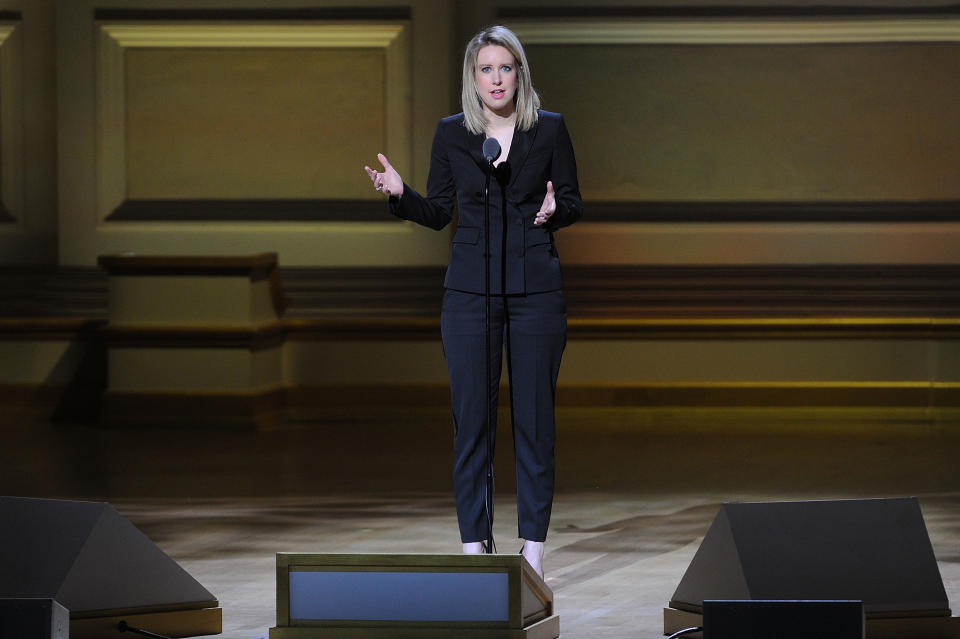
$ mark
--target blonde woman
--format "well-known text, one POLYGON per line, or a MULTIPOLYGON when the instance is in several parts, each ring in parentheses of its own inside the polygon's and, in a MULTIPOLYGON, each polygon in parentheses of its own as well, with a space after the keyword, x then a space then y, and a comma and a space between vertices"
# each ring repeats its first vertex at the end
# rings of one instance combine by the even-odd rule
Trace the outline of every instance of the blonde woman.
POLYGON ((541 110, 522 45, 514 32, 496 25, 477 34, 468 43, 463 62, 462 113, 441 119, 434 136, 426 196, 409 187, 381 153, 382 172, 364 167, 375 188, 387 196, 392 214, 438 230, 450 223, 455 206, 458 210, 457 228, 453 238, 441 318, 443 347, 449 370, 454 422, 454 484, 459 526, 464 553, 483 553, 488 521, 485 507, 487 454, 485 427, 488 411, 495 419, 502 353, 506 346, 518 488, 518 524, 524 558, 543 577, 542 562, 554 491, 554 396, 566 335, 566 309, 554 232, 580 219, 582 211, 573 146, 561 115, 541 110), (490 207, 491 379, 486 380, 484 337, 486 274, 484 259, 484 186, 489 165, 482 152, 485 139, 496 138, 502 151, 495 161, 489 192, 490 207), (492 388, 492 407, 487 406, 487 384, 492 388))

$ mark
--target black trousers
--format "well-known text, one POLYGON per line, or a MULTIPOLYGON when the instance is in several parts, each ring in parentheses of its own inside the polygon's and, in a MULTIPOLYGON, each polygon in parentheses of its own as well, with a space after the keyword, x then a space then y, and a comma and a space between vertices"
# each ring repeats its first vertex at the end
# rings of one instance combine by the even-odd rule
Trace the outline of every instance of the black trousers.
MULTIPOLYGON (((512 425, 517 477, 518 531, 521 538, 532 541, 544 541, 550 519, 554 489, 554 451, 555 447, 554 398, 561 359, 566 341, 566 304, 561 290, 528 295, 493 296, 491 300, 491 378, 485 382, 491 387, 492 408, 491 415, 495 421, 503 351, 508 354, 507 364, 510 386, 512 425)), ((461 539, 465 543, 486 540, 485 488, 487 463, 484 346, 485 297, 481 295, 448 289, 444 296, 441 319, 443 347, 449 370, 454 427, 454 486, 461 539)))

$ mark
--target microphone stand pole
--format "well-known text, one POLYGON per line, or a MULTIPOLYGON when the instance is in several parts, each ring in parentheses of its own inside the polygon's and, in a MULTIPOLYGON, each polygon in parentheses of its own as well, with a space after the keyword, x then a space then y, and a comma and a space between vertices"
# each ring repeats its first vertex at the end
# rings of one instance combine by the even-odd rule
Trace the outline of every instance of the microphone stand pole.
POLYGON ((485 551, 490 555, 494 552, 493 528, 494 500, 493 438, 493 425, 495 421, 491 414, 495 409, 491 407, 493 400, 491 382, 492 373, 491 358, 492 353, 490 337, 491 319, 490 266, 490 210, 489 191, 491 178, 494 168, 493 162, 495 158, 489 160, 486 175, 484 194, 485 214, 484 220, 485 294, 485 318, 484 329, 485 369, 486 443, 487 461, 485 501, 487 520, 487 538, 485 551))

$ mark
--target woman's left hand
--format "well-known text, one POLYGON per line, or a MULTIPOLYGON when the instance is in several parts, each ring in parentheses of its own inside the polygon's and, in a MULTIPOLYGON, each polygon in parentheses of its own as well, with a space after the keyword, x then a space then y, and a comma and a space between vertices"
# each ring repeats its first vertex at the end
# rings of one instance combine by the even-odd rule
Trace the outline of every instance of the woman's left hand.
POLYGON ((553 215, 556 210, 556 205, 555 194, 553 188, 552 181, 547 181, 547 191, 544 200, 536 216, 534 223, 537 226, 541 226, 553 215))

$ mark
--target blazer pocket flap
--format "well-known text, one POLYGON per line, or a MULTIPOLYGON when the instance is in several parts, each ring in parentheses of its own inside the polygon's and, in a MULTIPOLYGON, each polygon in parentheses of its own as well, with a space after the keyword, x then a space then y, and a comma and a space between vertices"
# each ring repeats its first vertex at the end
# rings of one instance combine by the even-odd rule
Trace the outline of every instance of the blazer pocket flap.
POLYGON ((534 227, 527 229, 525 236, 525 246, 530 247, 542 244, 550 244, 552 241, 551 233, 542 227, 534 227))
POLYGON ((480 229, 479 227, 464 227, 462 226, 457 228, 453 239, 453 243, 473 244, 477 244, 479 239, 480 229))

